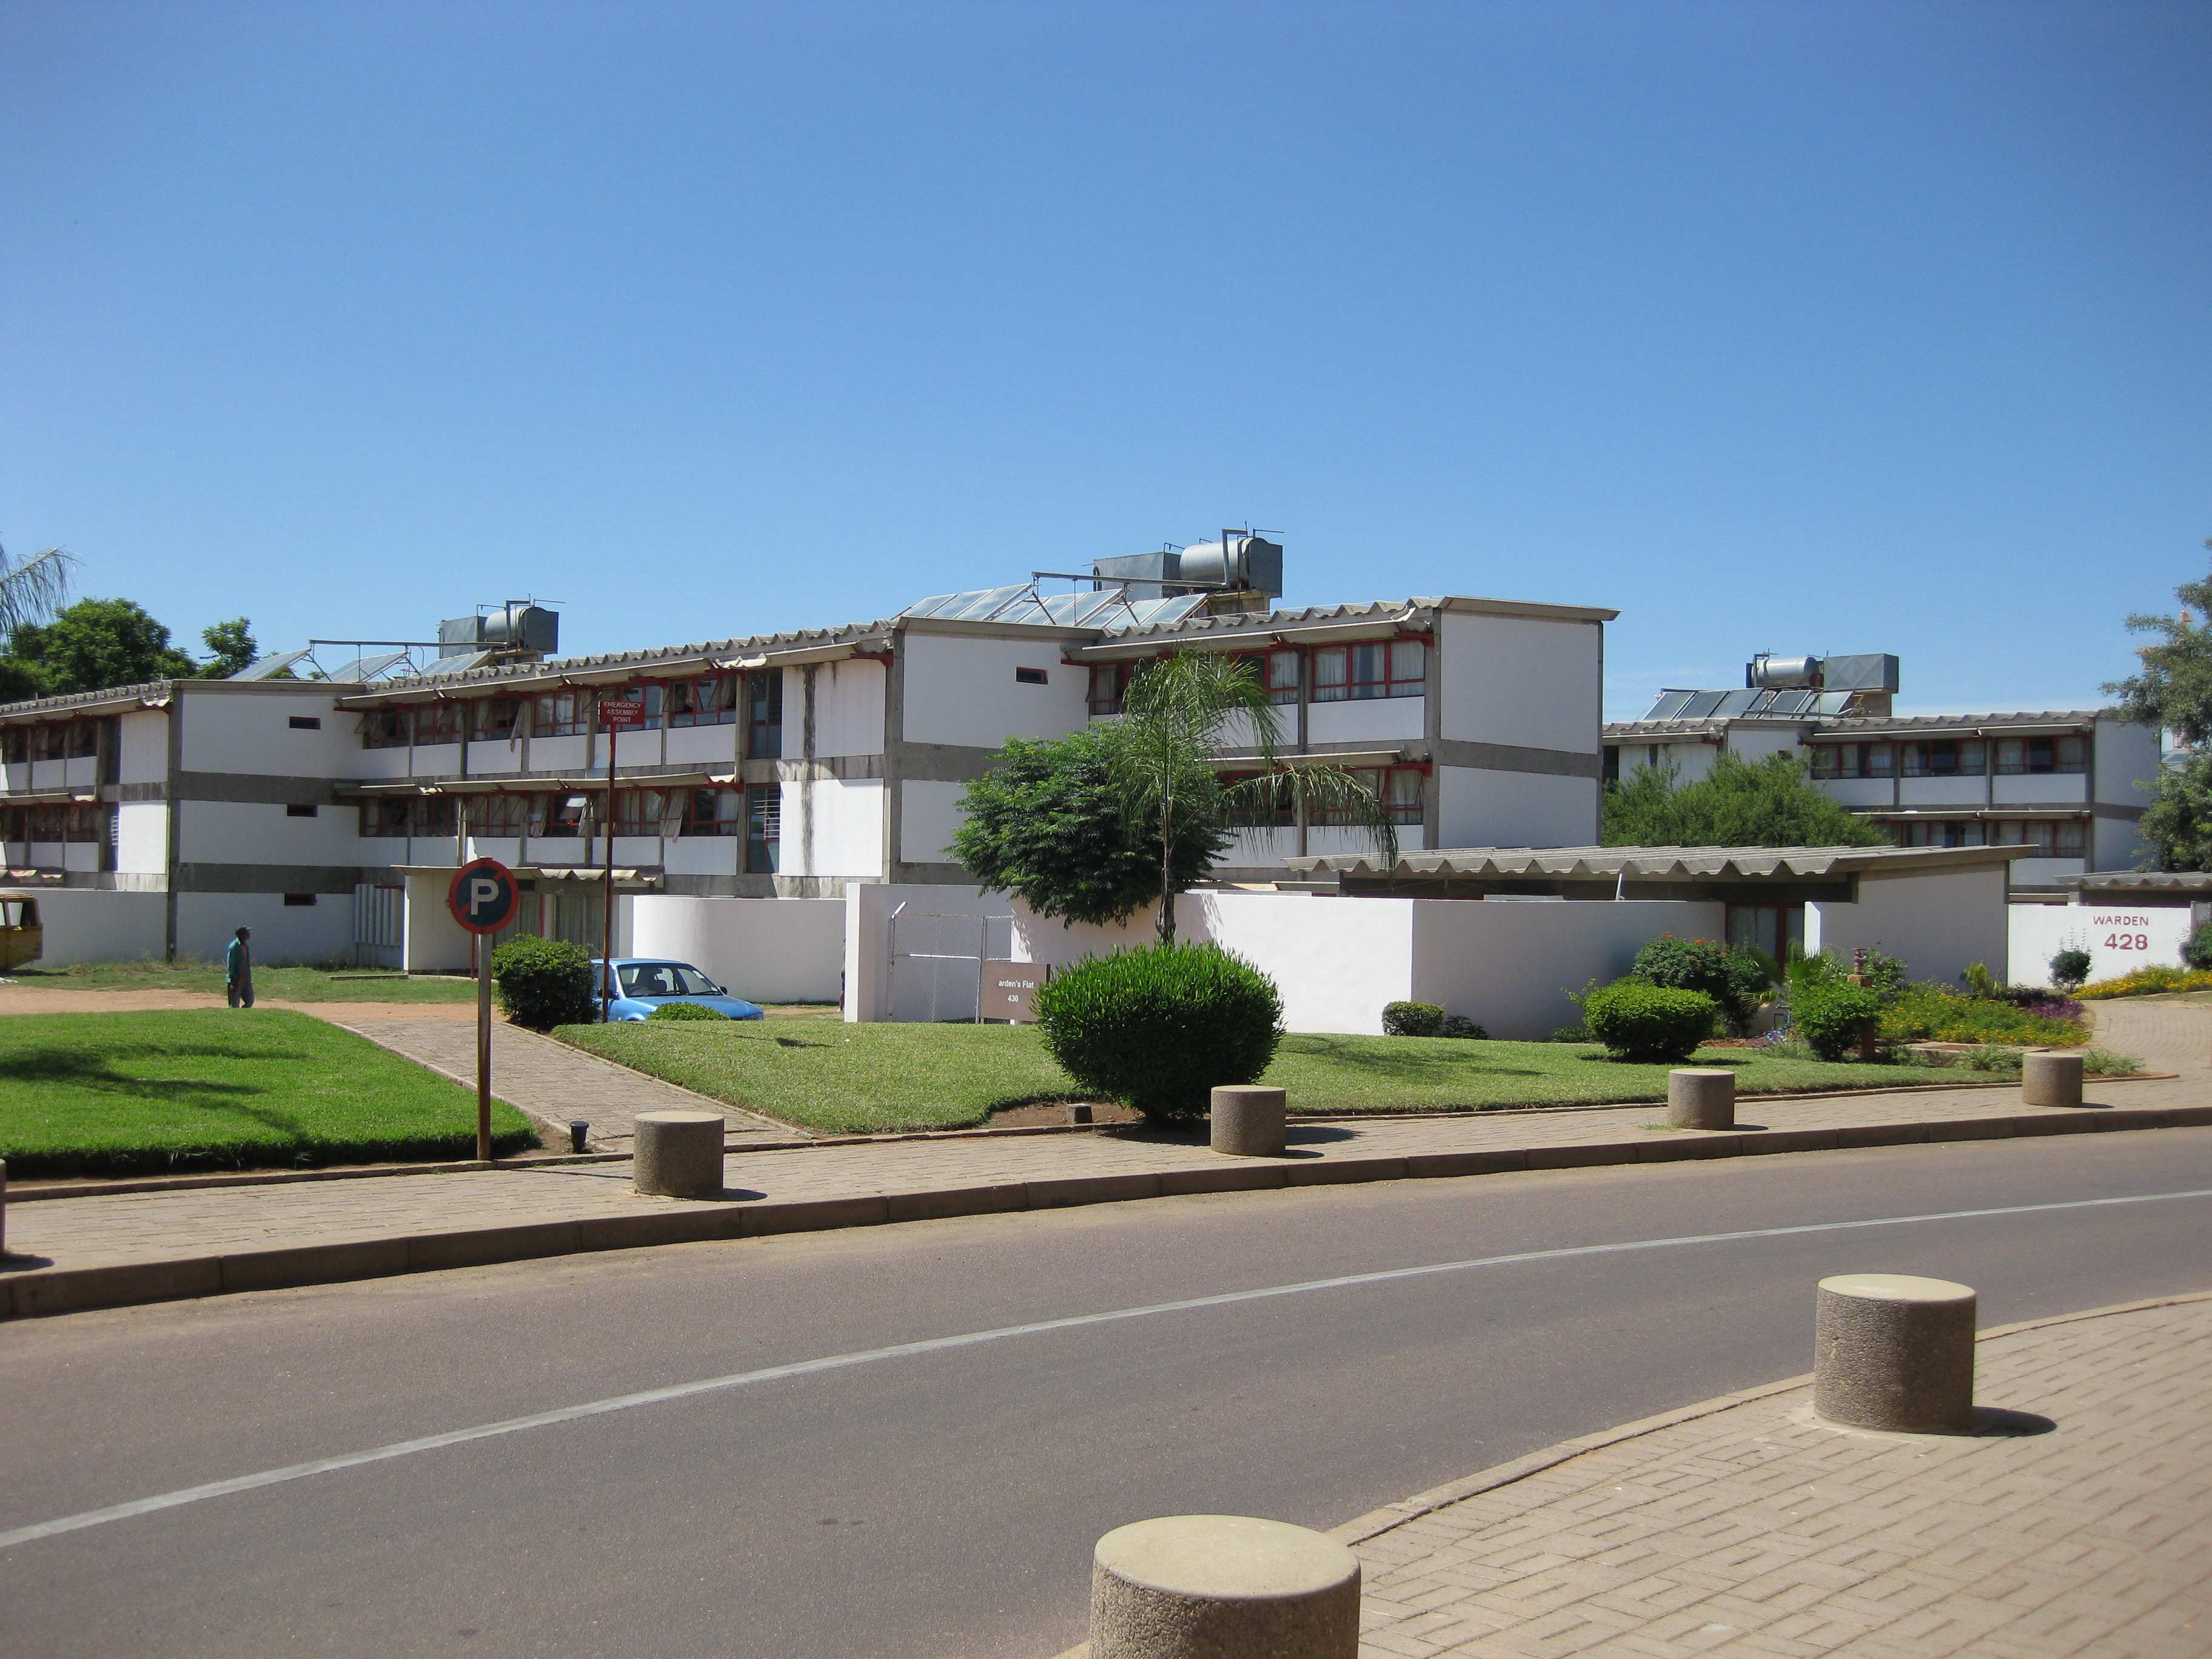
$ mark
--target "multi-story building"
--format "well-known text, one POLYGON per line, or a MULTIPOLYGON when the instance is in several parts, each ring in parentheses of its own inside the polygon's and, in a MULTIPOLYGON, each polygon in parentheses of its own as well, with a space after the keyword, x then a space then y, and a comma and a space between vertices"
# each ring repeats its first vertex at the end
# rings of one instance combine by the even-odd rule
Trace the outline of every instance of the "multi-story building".
POLYGON ((1892 655, 1849 658, 1753 659, 1741 690, 1662 690, 1644 718, 1605 726, 1606 775, 1610 781, 1645 765, 1672 764, 1686 781, 1703 776, 1721 752, 1754 760, 1779 750, 1802 755, 1815 783, 1840 803, 1871 819, 1902 847, 2021 846, 2032 850, 2012 866, 2015 898, 2059 900, 2069 881, 2092 872, 2130 868, 2142 855, 2137 830, 2161 762, 2158 731, 2106 710, 1910 715, 1892 713, 1899 664, 1892 655))
MULTIPOLYGON (((965 790, 1009 737, 1052 737, 1117 714, 1129 677, 1147 660, 1184 648, 1250 657, 1280 712, 1281 753, 1357 769, 1389 804, 1403 847, 1584 843, 1598 823, 1603 610, 1456 597, 1277 611, 1280 549, 1249 537, 1139 561, 1104 561, 1085 592, 1047 594, 1035 581, 924 600, 882 622, 551 660, 522 651, 497 662, 458 649, 401 678, 278 678, 169 682, 0 708, 0 827, 11 880, 48 887, 70 903, 47 906, 50 955, 215 955, 234 926, 252 926, 264 961, 371 958, 423 968, 461 965, 466 940, 443 915, 450 873, 471 856, 496 856, 525 880, 523 927, 596 944, 610 852, 617 892, 681 897, 837 897, 851 883, 968 884, 949 851, 965 790), (646 702, 643 728, 613 734, 599 728, 599 700, 635 688, 646 702)), ((1364 832, 1285 814, 1239 829, 1218 873, 1226 879, 1275 876, 1282 857, 1353 849, 1364 832)), ((1249 742, 1217 757, 1225 772, 1251 761, 1249 742)))

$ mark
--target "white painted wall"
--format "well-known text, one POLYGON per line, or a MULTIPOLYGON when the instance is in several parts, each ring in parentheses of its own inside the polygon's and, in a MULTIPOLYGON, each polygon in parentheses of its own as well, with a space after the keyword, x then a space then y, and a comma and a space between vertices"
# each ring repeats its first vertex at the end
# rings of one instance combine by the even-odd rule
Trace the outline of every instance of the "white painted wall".
POLYGON ((1850 808, 1888 807, 1894 805, 1900 792, 1890 779, 1830 779, 1818 781, 1817 787, 1839 804, 1850 808))
POLYGON ((349 961, 352 950, 353 921, 351 893, 319 893, 313 906, 288 907, 282 894, 242 893, 191 893, 178 895, 178 948, 179 955, 220 962, 237 927, 248 927, 255 963, 267 967, 349 961))
POLYGON ((332 692, 309 689, 246 691, 186 685, 179 687, 173 707, 181 710, 180 769, 185 771, 295 776, 343 777, 363 775, 365 759, 396 755, 404 775, 407 750, 364 750, 360 747, 359 716, 334 710, 332 692), (319 718, 319 730, 296 730, 288 723, 294 715, 319 718))
MULTIPOLYGON (((1476 1020, 1496 1039, 1540 1040, 1560 1027, 1579 1024, 1583 1015, 1567 995, 1595 981, 1607 981, 1628 972, 1641 945, 1662 933, 1717 939, 1723 928, 1723 907, 1716 902, 1661 901, 1425 900, 1414 902, 1413 998, 1476 1020)), ((1336 1027, 1341 1030, 1380 1031, 1378 1010, 1376 1023, 1336 1027)))
MULTIPOLYGON (((665 752, 666 762, 672 764, 711 764, 711 769, 720 770, 736 763, 742 730, 740 724, 675 728, 667 732, 665 752)), ((540 745, 533 739, 530 754, 532 771, 546 769, 557 763, 541 756, 556 752, 550 747, 541 752, 540 745)), ((579 744, 580 739, 554 739, 550 742, 579 744)))
MULTIPOLYGON (((1896 804, 1904 808, 1964 807, 1982 808, 1990 780, 1981 777, 1905 777, 1896 781, 1896 804)), ((1994 781, 2001 783, 2007 781, 1999 778, 1994 781)))
POLYGON ((1043 635, 1014 640, 963 634, 956 635, 908 630, 901 636, 904 655, 903 736, 912 741, 997 748, 1009 737, 1054 737, 1087 724, 1088 672, 1060 662, 1062 641, 1043 635), (1045 685, 1024 684, 1014 678, 1017 666, 1042 669, 1048 678, 1045 685))
POLYGON ((814 782, 811 860, 803 832, 799 785, 787 782, 783 787, 781 872, 789 875, 880 879, 883 874, 883 811, 884 784, 879 780, 842 781, 823 778, 814 782))
POLYGON ((1425 734, 1425 699, 1419 696, 1314 703, 1308 711, 1308 738, 1310 744, 1384 744, 1421 739, 1425 734))
POLYGON ((167 777, 168 716, 165 710, 142 710, 124 714, 119 720, 118 781, 125 784, 162 781, 167 777))
POLYGON ((167 869, 167 832, 168 805, 163 802, 125 802, 118 806, 118 871, 143 874, 160 874, 167 869))
POLYGON ((896 945, 901 953, 921 951, 972 954, 981 947, 1012 956, 1012 902, 1006 896, 969 887, 914 884, 855 883, 845 890, 843 1017, 848 1022, 931 1019, 972 1019, 976 1008, 977 969, 967 962, 903 963, 894 974, 890 962, 893 913, 897 912, 896 945), (969 919, 975 915, 993 918, 988 923, 969 919))
POLYGON ((1912 978, 1954 984, 1968 964, 1979 960, 2000 981, 2007 978, 2009 949, 2006 872, 1999 866, 1884 877, 1862 876, 1856 902, 1810 902, 1806 908, 1806 949, 1846 957, 1853 947, 1875 946, 1904 959, 1912 978))
MULTIPOLYGON (((815 753, 817 759, 883 753, 888 673, 884 665, 872 661, 847 660, 823 664, 815 670, 815 753)), ((785 757, 794 757, 802 754, 801 677, 794 671, 787 684, 785 757)))
POLYGON ((40 966, 58 968, 78 963, 129 962, 161 958, 166 945, 166 896, 161 893, 114 892, 80 889, 37 890, 36 894, 44 934, 40 966))
MULTIPOLYGON (((410 972, 466 971, 471 965, 471 936, 454 921, 447 902, 452 877, 441 872, 408 872, 404 877, 403 964, 410 972)), ((349 906, 347 939, 350 949, 350 916, 349 906)), ((532 901, 526 894, 523 900, 526 908, 532 901)))
POLYGON ((1731 723, 1725 738, 1728 750, 1753 763, 1777 753, 1802 753, 1799 727, 1740 723, 1731 723))
POLYGON ((633 956, 669 957, 696 964, 740 997, 757 1002, 830 1002, 840 1000, 845 962, 845 899, 764 899, 639 895, 629 901, 630 924, 627 951, 633 956))
MULTIPOLYGON (((179 816, 180 860, 189 862, 298 865, 349 864, 362 861, 359 811, 351 803, 323 805, 314 817, 292 817, 283 804, 185 800, 174 805, 179 816)), ((376 850, 401 846, 399 839, 372 837, 368 841, 376 850)), ((445 858, 452 858, 453 841, 448 837, 442 842, 445 858)))
POLYGON ((2101 717, 2095 723, 2092 742, 2094 799, 2103 803, 2148 806, 2152 798, 2152 788, 2160 773, 2160 735, 2156 727, 2101 717))
POLYGON ((2008 909, 2012 979, 2022 984, 2049 985, 2049 960, 2061 949, 2081 948, 2091 952, 2091 980, 2110 979, 2145 966, 2183 967, 2181 950, 2192 931, 2192 914, 2189 905, 2134 906, 2101 904, 2013 904, 2008 909))
POLYGON ((1564 750, 1595 756, 1599 744, 1601 629, 1600 624, 1445 612, 1440 618, 1441 735, 1448 738, 1564 750))
POLYGON ((1435 782, 1439 793, 1439 845, 1443 847, 1512 847, 1589 846, 1597 842, 1600 783, 1596 779, 1438 766, 1435 782))
POLYGON ((1719 745, 1699 741, 1686 741, 1678 743, 1626 742, 1620 744, 1620 775, 1625 781, 1638 770, 1672 760, 1678 771, 1680 782, 1693 782, 1709 774, 1720 750, 1719 745))
POLYGON ((965 784, 928 781, 901 781, 900 859, 906 862, 954 862, 948 843, 963 820, 960 805, 965 792, 965 784))

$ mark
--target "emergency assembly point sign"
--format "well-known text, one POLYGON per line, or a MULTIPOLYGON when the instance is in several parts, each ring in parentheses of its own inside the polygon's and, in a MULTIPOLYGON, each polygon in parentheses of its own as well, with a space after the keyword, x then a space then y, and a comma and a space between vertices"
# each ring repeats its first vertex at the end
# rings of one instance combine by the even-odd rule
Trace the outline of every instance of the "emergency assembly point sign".
POLYGON ((512 872, 495 860, 486 857, 473 860, 458 869, 449 889, 448 905, 459 925, 473 933, 488 934, 498 931, 514 920, 520 905, 520 888, 512 872))

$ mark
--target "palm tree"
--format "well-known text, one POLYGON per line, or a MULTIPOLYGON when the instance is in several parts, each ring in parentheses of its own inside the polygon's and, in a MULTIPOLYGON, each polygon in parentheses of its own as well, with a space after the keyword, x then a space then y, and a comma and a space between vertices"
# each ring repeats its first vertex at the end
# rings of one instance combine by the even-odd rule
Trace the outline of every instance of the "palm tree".
POLYGON ((8 643, 20 627, 42 623, 51 619, 67 597, 76 559, 60 548, 50 548, 18 563, 10 560, 3 549, 0 549, 0 647, 8 643))
POLYGON ((1323 765, 1287 767, 1279 759, 1279 714, 1251 664, 1217 653, 1183 650, 1150 665, 1130 678, 1121 715, 1110 727, 1109 765, 1132 822, 1156 823, 1162 852, 1158 935, 1163 945, 1175 941, 1174 898, 1179 889, 1167 853, 1192 820, 1232 813, 1240 804, 1264 809, 1287 799, 1310 815, 1315 808, 1347 820, 1368 831, 1387 866, 1397 859, 1397 836, 1388 809, 1376 793, 1344 769, 1323 765), (1223 787, 1216 779, 1211 759, 1249 732, 1252 775, 1223 787))

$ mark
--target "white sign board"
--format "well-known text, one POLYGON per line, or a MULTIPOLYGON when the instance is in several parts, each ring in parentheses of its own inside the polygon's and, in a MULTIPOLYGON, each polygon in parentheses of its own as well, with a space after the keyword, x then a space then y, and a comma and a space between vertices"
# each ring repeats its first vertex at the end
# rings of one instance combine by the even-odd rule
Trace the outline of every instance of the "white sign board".
POLYGON ((2091 952, 2091 981, 2111 979, 2145 966, 2182 967, 2181 949, 2191 932, 2191 910, 2188 905, 2124 907, 2106 904, 2062 905, 2013 904, 2008 915, 2010 976, 2015 983, 2050 984, 2049 960, 2061 949, 2079 948, 2091 952))

